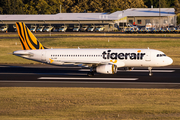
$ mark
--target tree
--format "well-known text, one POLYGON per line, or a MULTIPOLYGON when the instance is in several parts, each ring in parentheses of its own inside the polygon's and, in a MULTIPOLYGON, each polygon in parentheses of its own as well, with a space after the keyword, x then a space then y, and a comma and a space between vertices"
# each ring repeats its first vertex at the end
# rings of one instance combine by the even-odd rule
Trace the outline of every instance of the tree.
MULTIPOLYGON (((130 8, 143 8, 147 6, 144 4, 143 0, 1 0, 0 3, 0 14, 54 14, 59 13, 60 9, 60 5, 62 5, 61 8, 62 8, 61 11, 66 13, 67 12, 79 13, 82 12, 113 12, 130 8)), ((149 0, 144 0, 147 1, 149 0)), ((154 0, 150 0, 152 1, 154 0)))
POLYGON ((180 24, 180 2, 177 0, 175 0, 174 3, 175 7, 174 5, 175 12, 177 16, 177 24, 180 24))
POLYGON ((26 15, 27 14, 37 14, 37 11, 35 7, 35 3, 32 1, 34 0, 30 1, 29 3, 25 4, 23 9, 26 15))
POLYGON ((37 3, 36 7, 38 14, 51 14, 51 11, 50 13, 51 8, 45 0, 39 0, 37 3))

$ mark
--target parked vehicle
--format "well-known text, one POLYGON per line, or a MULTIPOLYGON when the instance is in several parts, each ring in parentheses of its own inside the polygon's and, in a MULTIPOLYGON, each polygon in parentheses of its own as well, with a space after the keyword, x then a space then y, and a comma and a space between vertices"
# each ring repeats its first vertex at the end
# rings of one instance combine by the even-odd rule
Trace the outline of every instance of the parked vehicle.
POLYGON ((180 33, 180 27, 177 27, 176 29, 176 33, 180 33))
POLYGON ((42 30, 45 32, 51 32, 54 27, 52 26, 47 26, 42 30))
POLYGON ((145 33, 145 27, 142 27, 139 31, 139 33, 145 33))
POLYGON ((17 31, 16 24, 14 24, 13 26, 15 33, 17 31))
POLYGON ((58 31, 63 32, 65 32, 67 30, 67 26, 61 26, 58 31))
POLYGON ((89 32, 93 32, 95 28, 95 26, 90 26, 88 29, 89 32))
POLYGON ((153 32, 153 28, 145 28, 145 32, 148 33, 152 33, 153 32))
POLYGON ((59 28, 58 27, 54 27, 53 30, 53 32, 58 32, 59 28))
POLYGON ((30 31, 35 32, 37 27, 38 26, 31 26, 30 31))
POLYGON ((147 23, 145 27, 145 31, 143 32, 148 33, 152 33, 153 29, 153 27, 151 23, 147 23))
POLYGON ((39 26, 36 31, 38 32, 42 32, 44 28, 44 26, 39 26))
POLYGON ((173 27, 169 27, 171 28, 168 28, 168 32, 171 33, 175 33, 177 29, 178 28, 173 27))
POLYGON ((159 33, 160 32, 159 28, 153 28, 152 34, 153 33, 159 33))
POLYGON ((84 31, 82 32, 87 31, 88 27, 88 25, 85 25, 81 27, 80 31, 84 31))
POLYGON ((167 29, 166 31, 166 28, 160 28, 160 33, 166 33, 167 29))
POLYGON ((6 32, 8 29, 8 27, 6 26, 1 26, 0 28, 0 32, 6 32))
POLYGON ((80 26, 75 26, 73 29, 73 31, 78 32, 80 30, 80 26))
POLYGON ((106 30, 105 29, 105 27, 101 26, 97 26, 99 27, 96 27, 95 31, 98 32, 106 30))
POLYGON ((139 32, 139 27, 135 25, 128 24, 125 28, 125 30, 124 28, 125 33, 135 33, 139 32))
POLYGON ((127 26, 124 30, 125 33, 130 33, 130 28, 128 27, 127 26))
POLYGON ((138 33, 139 32, 139 28, 136 26, 134 26, 130 28, 130 33, 138 33))

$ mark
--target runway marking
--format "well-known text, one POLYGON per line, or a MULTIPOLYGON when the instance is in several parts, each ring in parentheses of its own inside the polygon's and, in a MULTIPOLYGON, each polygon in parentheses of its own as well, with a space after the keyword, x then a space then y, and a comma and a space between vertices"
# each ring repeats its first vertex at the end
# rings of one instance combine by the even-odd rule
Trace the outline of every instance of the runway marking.
POLYGON ((5 80, 1 80, 0 83, 5 83, 3 82, 12 83, 23 83, 21 82, 28 83, 70 83, 68 84, 75 83, 80 83, 78 84, 83 83, 88 83, 86 84, 90 83, 94 83, 97 84, 98 83, 99 84, 104 83, 108 83, 112 84, 116 83, 121 84, 140 84, 149 85, 147 84, 156 85, 180 85, 180 83, 170 83, 156 82, 158 83, 154 82, 91 82, 87 81, 89 82, 83 81, 75 81, 77 82, 71 81, 13 81, 5 80))
POLYGON ((68 76, 73 75, 86 75, 87 77, 87 74, 83 73, 0 73, 0 75, 6 75, 4 74, 9 75, 7 74, 12 75, 38 75, 36 74, 45 75, 70 75, 68 76))
MULTIPOLYGON (((152 72, 175 72, 175 70, 152 70, 152 72)), ((129 72, 149 72, 149 70, 127 70, 128 73, 129 72)), ((121 72, 126 71, 126 70, 117 70, 121 72)))
POLYGON ((62 77, 41 77, 37 79, 45 79, 58 80, 56 79, 63 80, 132 80, 130 81, 138 80, 138 78, 76 78, 62 77))
MULTIPOLYGON (((128 70, 117 70, 120 72, 149 72, 149 70, 130 70, 132 71, 128 70)), ((174 72, 176 70, 152 70, 152 72, 174 72)), ((80 71, 91 71, 88 69, 79 69, 81 70, 77 70, 80 71)))

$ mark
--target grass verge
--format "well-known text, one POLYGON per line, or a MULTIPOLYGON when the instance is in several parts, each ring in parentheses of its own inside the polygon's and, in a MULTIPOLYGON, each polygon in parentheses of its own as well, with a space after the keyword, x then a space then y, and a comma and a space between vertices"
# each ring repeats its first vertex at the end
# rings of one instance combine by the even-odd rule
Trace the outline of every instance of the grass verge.
MULTIPOLYGON (((104 32, 100 33, 89 32, 85 33, 79 32, 74 33, 76 32, 72 33, 73 32, 68 33, 68 32, 66 33, 62 32, 64 33, 50 32, 52 33, 46 32, 40 33, 36 32, 38 33, 33 33, 36 37, 40 37, 53 36, 65 37, 72 36, 77 36, 75 37, 80 36, 146 36, 147 38, 147 36, 151 37, 149 36, 154 37, 165 37, 163 38, 170 37, 180 37, 180 34, 164 33, 155 34, 143 33, 110 33, 106 32, 102 33, 104 32)), ((17 33, 18 32, 13 32, 15 33, 0 33, 0 37, 19 37, 17 33)))
POLYGON ((126 89, 104 88, 18 88, 12 88, 0 88, 0 118, 4 120, 14 119, 12 120, 24 119, 22 120, 31 119, 37 120, 40 119, 87 119, 105 119, 109 120, 116 119, 136 119, 140 120, 149 119, 180 119, 180 104, 179 99, 180 89, 126 89))

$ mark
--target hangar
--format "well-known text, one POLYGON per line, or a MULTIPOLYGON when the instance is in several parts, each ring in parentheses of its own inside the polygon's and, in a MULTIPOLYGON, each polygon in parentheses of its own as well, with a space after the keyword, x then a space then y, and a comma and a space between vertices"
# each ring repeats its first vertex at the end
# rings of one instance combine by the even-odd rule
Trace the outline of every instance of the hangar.
POLYGON ((101 25, 105 27, 105 31, 110 31, 119 30, 125 27, 128 23, 132 24, 136 24, 140 27, 144 26, 148 23, 150 23, 157 26, 176 26, 177 20, 176 22, 176 17, 174 8, 133 8, 121 11, 117 11, 113 13, 62 13, 46 15, 47 14, 27 15, 16 14, 12 15, 0 15, 0 26, 5 25, 9 26, 9 27, 8 31, 12 31, 14 30, 13 25, 17 22, 22 21, 20 22, 25 22, 28 26, 29 28, 32 24, 37 26, 42 25, 48 25, 57 26, 66 25, 71 29, 76 25, 83 26, 81 25, 86 25, 90 26, 93 25, 97 26, 101 25))

